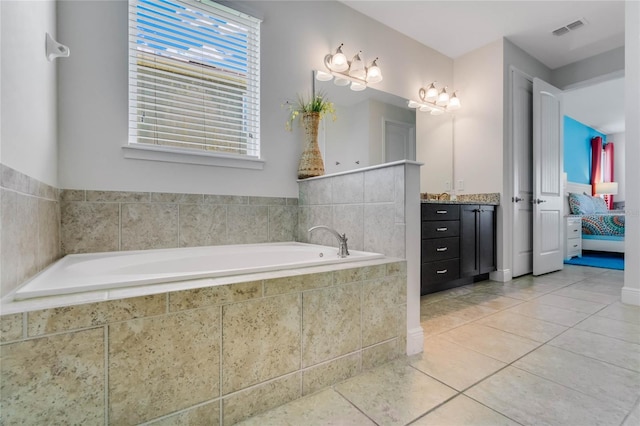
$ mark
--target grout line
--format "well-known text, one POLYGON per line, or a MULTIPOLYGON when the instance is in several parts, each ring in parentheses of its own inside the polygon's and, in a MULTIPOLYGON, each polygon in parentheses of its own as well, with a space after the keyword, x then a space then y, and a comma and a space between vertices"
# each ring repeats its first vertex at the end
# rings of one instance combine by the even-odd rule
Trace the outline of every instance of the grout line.
POLYGON ((109 425, 109 326, 105 324, 104 326, 104 334, 103 332, 104 340, 103 347, 104 353, 104 414, 105 426, 109 425))

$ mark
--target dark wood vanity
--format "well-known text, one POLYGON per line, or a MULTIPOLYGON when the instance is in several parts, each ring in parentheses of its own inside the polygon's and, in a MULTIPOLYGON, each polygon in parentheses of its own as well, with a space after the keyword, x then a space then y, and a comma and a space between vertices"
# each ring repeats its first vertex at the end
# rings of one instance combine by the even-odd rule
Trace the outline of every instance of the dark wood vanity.
POLYGON ((496 210, 494 205, 471 204, 421 203, 421 294, 427 294, 487 279, 489 272, 496 270, 496 210))

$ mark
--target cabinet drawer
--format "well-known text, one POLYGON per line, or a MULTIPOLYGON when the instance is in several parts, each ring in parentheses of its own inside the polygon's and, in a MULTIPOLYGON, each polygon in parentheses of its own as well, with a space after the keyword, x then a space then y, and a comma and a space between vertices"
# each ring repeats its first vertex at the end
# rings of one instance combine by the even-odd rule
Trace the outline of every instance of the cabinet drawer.
POLYGON ((457 279, 459 278, 459 259, 451 259, 440 261, 427 263, 423 263, 421 272, 422 274, 422 281, 427 284, 431 284, 445 282, 457 279))
POLYGON ((434 204, 424 203, 420 205, 422 206, 421 213, 422 221, 441 220, 459 220, 459 205, 443 204, 434 204))
POLYGON ((575 238, 581 235, 581 222, 579 221, 569 221, 567 224, 567 238, 575 238))
POLYGON ((426 239, 422 241, 422 263, 457 258, 459 257, 459 237, 451 237, 449 238, 444 238, 426 239))
POLYGON ((573 239, 569 239, 566 241, 567 247, 567 252, 568 256, 574 256, 581 255, 582 247, 582 242, 581 238, 575 238, 573 239))
POLYGON ((422 222, 421 229, 422 227, 422 239, 434 238, 453 237, 459 236, 459 230, 460 222, 456 220, 457 221, 438 221, 422 222))

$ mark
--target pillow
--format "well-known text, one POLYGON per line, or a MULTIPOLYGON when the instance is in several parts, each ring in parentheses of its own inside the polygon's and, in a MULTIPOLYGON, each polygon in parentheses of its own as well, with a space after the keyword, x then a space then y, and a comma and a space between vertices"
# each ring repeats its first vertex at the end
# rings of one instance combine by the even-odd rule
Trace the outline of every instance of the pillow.
POLYGON ((576 193, 569 193, 569 197, 568 197, 571 214, 578 215, 582 215, 593 214, 595 211, 595 207, 593 202, 590 196, 585 195, 576 193))
POLYGON ((595 213, 608 213, 609 211, 608 207, 604 199, 600 197, 594 196, 592 196, 591 199, 593 203, 595 211, 595 213))

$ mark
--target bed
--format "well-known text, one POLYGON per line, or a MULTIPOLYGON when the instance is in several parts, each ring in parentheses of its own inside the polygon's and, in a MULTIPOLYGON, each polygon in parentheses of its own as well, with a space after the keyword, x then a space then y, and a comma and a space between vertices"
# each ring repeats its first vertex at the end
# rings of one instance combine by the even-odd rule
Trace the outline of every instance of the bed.
POLYGON ((565 207, 568 214, 577 214, 581 216, 582 228, 582 250, 588 250, 624 253, 624 228, 625 220, 624 211, 614 211, 608 210, 602 200, 584 194, 591 194, 591 185, 568 182, 566 186, 565 196, 566 200, 565 207))

